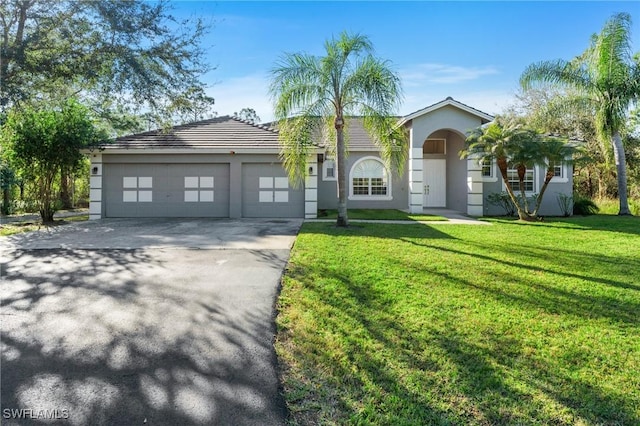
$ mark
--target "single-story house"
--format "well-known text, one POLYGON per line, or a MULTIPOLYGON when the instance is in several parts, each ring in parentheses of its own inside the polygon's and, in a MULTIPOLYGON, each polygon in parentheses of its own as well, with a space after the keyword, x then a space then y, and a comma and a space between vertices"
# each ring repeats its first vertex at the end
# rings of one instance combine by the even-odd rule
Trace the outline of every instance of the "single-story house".
MULTIPOLYGON (((112 143, 88 153, 91 160, 90 195, 90 218, 144 217, 281 218, 289 217, 316 218, 319 210, 337 208, 336 163, 321 142, 309 160, 305 187, 292 187, 280 163, 278 133, 274 128, 226 116, 174 127, 167 131, 151 131, 118 138, 112 143)), ((359 119, 351 119, 348 126, 349 156, 347 163, 349 208, 394 208, 419 213, 425 208, 448 208, 474 216, 502 214, 501 208, 488 204, 487 195, 505 190, 495 164, 480 164, 477 159, 460 159, 459 155, 469 131, 493 120, 492 116, 455 100, 448 98, 399 119, 399 124, 409 129, 409 159, 402 177, 385 168, 378 150, 364 130, 359 119)), ((558 215, 562 213, 557 203, 555 193, 572 194, 572 165, 563 163, 557 167, 557 176, 552 179, 541 209, 543 215, 558 215)), ((537 167, 527 171, 526 190, 532 194, 538 192, 544 179, 544 170, 537 167)))

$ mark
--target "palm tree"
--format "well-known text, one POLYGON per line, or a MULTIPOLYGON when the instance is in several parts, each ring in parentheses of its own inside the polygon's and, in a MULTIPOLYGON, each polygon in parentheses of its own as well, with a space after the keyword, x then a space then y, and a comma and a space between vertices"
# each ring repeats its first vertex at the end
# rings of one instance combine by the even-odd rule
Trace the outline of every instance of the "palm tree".
POLYGON ((280 130, 281 154, 284 166, 293 184, 299 184, 306 176, 306 164, 318 134, 332 135, 329 150, 335 152, 337 161, 338 207, 337 226, 348 226, 346 169, 347 143, 345 139, 345 127, 350 117, 360 116, 365 128, 380 150, 387 167, 401 173, 407 157, 407 139, 403 128, 398 128, 394 118, 403 97, 399 78, 391 69, 389 62, 378 59, 373 54, 372 44, 365 35, 343 33, 325 42, 326 55, 319 57, 303 53, 286 54, 279 59, 271 73, 272 77, 270 92, 275 104, 275 116, 280 130))
POLYGON ((542 200, 549 183, 555 175, 555 166, 564 163, 571 163, 575 154, 582 150, 575 145, 554 137, 547 137, 540 140, 538 151, 543 162, 537 164, 544 166, 546 170, 545 177, 543 184, 537 198, 534 210, 532 214, 537 216, 542 200))
MULTIPOLYGON (((521 220, 531 220, 527 210, 522 206, 514 192, 508 176, 508 170, 513 163, 512 158, 518 163, 526 163, 521 153, 521 148, 532 136, 532 131, 525 128, 520 124, 499 116, 490 124, 473 129, 466 140, 466 148, 460 152, 461 158, 475 157, 481 162, 486 161, 495 161, 500 172, 507 192, 516 209, 521 220)), ((523 188, 522 180, 519 188, 523 188)), ((524 180, 524 171, 521 179, 524 180)))
POLYGON ((527 67, 520 78, 520 82, 524 90, 531 88, 535 83, 546 83, 578 90, 581 95, 581 103, 591 106, 595 110, 595 125, 600 139, 611 141, 617 172, 617 178, 620 207, 619 215, 630 215, 627 196, 626 160, 620 132, 624 126, 629 107, 640 98, 640 63, 632 57, 630 32, 631 18, 628 13, 619 13, 608 20, 600 33, 592 36, 591 45, 583 54, 572 61, 561 60, 540 62, 527 67))

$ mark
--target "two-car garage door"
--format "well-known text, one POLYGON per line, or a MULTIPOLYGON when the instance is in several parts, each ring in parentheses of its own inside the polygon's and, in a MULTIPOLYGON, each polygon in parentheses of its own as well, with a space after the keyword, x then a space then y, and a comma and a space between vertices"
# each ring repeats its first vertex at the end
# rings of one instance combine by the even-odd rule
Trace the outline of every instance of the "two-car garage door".
POLYGON ((104 217, 229 217, 233 210, 233 216, 254 217, 304 217, 304 189, 295 189, 290 186, 283 169, 276 163, 245 163, 241 165, 241 174, 235 177, 235 185, 230 185, 230 164, 226 163, 194 164, 106 163, 103 170, 103 199, 105 203, 104 217), (238 194, 230 194, 231 187, 237 188, 238 194))

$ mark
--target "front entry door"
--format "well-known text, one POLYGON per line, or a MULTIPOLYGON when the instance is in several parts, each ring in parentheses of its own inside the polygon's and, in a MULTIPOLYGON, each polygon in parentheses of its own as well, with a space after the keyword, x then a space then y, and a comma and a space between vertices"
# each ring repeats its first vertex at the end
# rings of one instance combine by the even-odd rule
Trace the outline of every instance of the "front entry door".
POLYGON ((423 159, 423 196, 424 198, 423 203, 424 207, 446 207, 446 159, 423 159))

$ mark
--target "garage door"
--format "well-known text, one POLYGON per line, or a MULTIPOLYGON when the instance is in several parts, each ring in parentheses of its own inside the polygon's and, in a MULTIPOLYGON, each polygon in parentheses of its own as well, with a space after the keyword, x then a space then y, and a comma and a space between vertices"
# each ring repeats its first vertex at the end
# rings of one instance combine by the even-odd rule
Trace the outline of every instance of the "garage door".
POLYGON ((103 180, 106 217, 229 217, 229 164, 112 164, 106 163, 104 167, 103 180))
POLYGON ((293 189, 289 183, 285 172, 279 164, 243 164, 242 169, 242 213, 243 217, 304 217, 304 188, 293 189))

